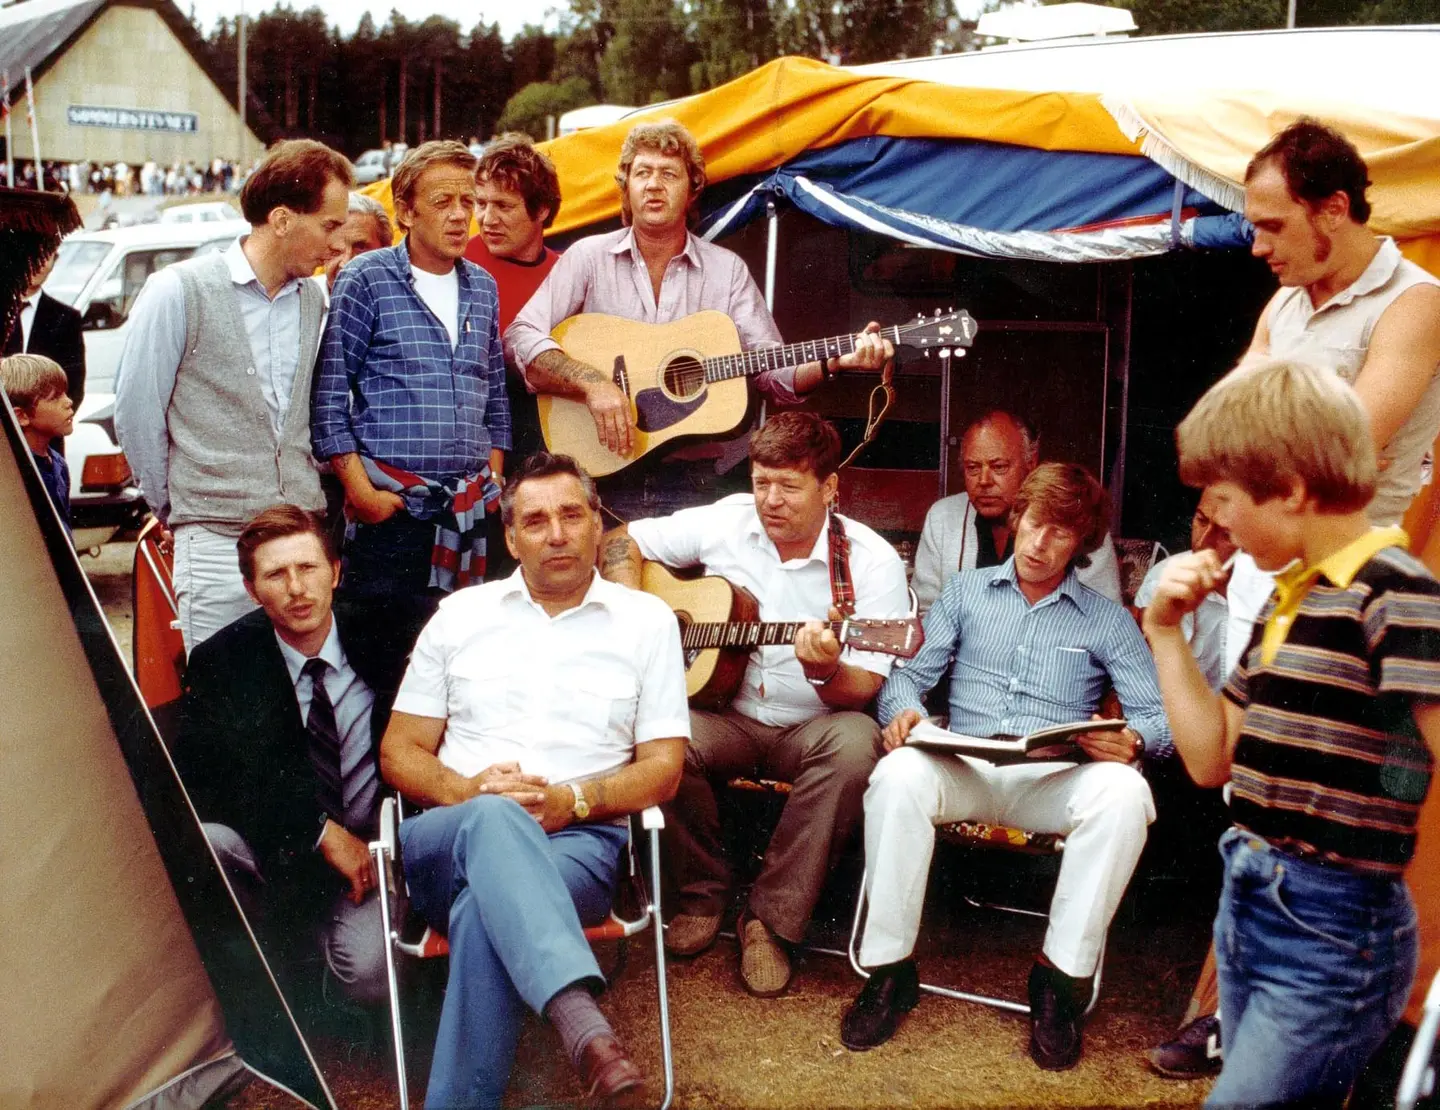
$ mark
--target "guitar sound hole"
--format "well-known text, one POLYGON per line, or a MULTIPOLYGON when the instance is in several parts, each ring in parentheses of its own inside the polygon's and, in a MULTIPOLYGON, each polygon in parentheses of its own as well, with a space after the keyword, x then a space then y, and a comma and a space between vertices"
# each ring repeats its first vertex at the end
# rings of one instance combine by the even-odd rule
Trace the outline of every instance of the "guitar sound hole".
POLYGON ((705 386, 704 370, 699 360, 691 356, 683 355, 671 361, 664 370, 663 381, 666 392, 680 399, 692 397, 700 392, 705 386))

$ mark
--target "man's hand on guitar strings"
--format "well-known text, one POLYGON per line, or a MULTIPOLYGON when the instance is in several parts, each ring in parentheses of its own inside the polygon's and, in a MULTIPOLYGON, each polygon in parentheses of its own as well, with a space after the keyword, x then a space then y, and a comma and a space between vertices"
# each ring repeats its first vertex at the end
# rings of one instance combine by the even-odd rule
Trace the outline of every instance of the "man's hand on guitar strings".
MULTIPOLYGON (((802 625, 797 634, 795 644, 796 655, 808 677, 819 679, 833 676, 840 666, 841 644, 827 622, 809 621, 802 625)), ((842 619, 840 612, 832 607, 828 615, 829 622, 842 619)))
POLYGON ((879 322, 871 321, 866 326, 865 330, 855 336, 855 352, 831 360, 835 370, 846 370, 870 372, 880 372, 894 357, 894 345, 881 336, 879 322))
POLYGON ((630 456, 634 445, 635 419, 633 407, 625 393, 611 381, 604 380, 586 384, 586 403, 594 420, 598 438, 604 447, 617 455, 630 456))

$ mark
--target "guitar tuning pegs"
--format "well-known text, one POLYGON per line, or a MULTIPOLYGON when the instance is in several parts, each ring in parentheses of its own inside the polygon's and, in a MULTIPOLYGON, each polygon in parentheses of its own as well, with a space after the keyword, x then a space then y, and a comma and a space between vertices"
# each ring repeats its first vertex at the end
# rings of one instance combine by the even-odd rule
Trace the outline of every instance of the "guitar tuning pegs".
POLYGON ((925 348, 922 353, 924 358, 929 359, 930 355, 930 348, 925 348))

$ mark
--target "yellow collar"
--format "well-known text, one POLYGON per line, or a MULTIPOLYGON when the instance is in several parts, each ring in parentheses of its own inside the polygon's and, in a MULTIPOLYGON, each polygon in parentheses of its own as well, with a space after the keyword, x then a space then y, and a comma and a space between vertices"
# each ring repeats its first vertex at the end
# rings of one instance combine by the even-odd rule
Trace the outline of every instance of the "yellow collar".
POLYGON ((1399 527, 1373 528, 1312 566, 1293 565, 1275 575, 1276 604, 1263 630, 1261 662, 1270 664, 1286 638, 1301 603, 1313 585, 1322 575, 1334 585, 1343 588, 1348 587, 1363 566, 1380 551, 1391 546, 1408 547, 1408 535, 1399 527))

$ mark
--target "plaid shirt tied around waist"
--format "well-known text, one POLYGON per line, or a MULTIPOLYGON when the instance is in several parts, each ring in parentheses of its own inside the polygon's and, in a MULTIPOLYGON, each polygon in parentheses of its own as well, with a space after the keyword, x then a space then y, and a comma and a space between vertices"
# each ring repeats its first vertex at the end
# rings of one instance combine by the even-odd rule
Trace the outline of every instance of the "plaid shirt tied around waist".
MULTIPOLYGON (((496 510, 501 492, 487 463, 475 474, 438 481, 413 474, 362 455, 361 462, 374 487, 398 494, 405 503, 405 510, 418 521, 435 520, 436 533, 431 555, 430 587, 450 592, 484 579, 487 554, 485 512, 496 510)), ((353 520, 347 531, 347 538, 353 538, 353 520)))

